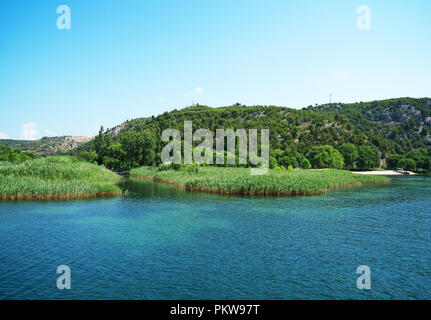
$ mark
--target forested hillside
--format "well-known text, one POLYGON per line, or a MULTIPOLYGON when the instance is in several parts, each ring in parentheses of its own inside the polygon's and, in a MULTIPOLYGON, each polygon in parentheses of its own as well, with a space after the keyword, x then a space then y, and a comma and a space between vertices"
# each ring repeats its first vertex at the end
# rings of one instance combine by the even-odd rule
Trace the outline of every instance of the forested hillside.
POLYGON ((371 143, 375 144, 381 151, 402 153, 414 148, 431 147, 431 99, 427 98, 420 99, 404 98, 399 99, 393 99, 369 102, 362 102, 351 104, 330 104, 314 107, 306 108, 340 120, 346 119, 358 128, 368 136, 371 143), (389 144, 384 140, 390 140, 389 144))
POLYGON ((365 169, 385 166, 397 168, 401 159, 404 168, 429 170, 431 138, 431 99, 400 98, 387 100, 349 104, 328 104, 315 107, 311 106, 300 110, 274 106, 247 106, 236 104, 232 106, 215 108, 199 105, 164 113, 160 115, 147 118, 140 118, 128 121, 112 129, 102 130, 95 139, 74 149, 71 153, 91 161, 97 162, 115 170, 125 170, 142 165, 158 165, 160 161, 160 153, 163 146, 160 138, 163 130, 173 128, 183 132, 184 121, 193 121, 193 131, 202 128, 207 128, 215 134, 215 130, 220 128, 269 129, 272 167, 306 167, 310 165, 314 167, 328 166, 365 169), (341 163, 338 157, 340 153, 344 158, 341 163), (321 153, 327 158, 322 160, 321 153))

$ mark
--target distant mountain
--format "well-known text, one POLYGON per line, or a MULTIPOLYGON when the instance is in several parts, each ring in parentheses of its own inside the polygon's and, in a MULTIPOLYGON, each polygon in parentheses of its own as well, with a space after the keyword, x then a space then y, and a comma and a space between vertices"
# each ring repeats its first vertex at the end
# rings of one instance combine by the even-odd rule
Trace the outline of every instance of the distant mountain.
POLYGON ((95 137, 75 136, 63 136, 61 137, 44 137, 38 140, 20 140, 4 139, 0 139, 0 144, 6 144, 13 148, 19 148, 25 151, 32 152, 38 155, 48 155, 66 153, 84 143, 88 142, 95 137))

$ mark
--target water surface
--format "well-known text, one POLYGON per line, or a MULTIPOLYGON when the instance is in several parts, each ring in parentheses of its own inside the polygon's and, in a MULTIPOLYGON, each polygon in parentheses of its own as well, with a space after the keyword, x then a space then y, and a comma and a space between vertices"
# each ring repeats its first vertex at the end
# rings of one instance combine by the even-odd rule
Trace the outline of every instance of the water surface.
POLYGON ((113 199, 61 202, 0 202, 0 299, 431 299, 431 177, 394 178, 388 185, 369 185, 358 188, 335 190, 323 195, 307 197, 244 197, 189 193, 166 185, 143 181, 128 181, 122 186, 129 191, 127 195, 113 199), (56 286, 57 277, 56 270, 58 265, 68 265, 71 269, 73 287, 69 290, 59 290, 56 286), (367 264, 371 269, 372 290, 359 290, 356 286, 356 267, 367 264))

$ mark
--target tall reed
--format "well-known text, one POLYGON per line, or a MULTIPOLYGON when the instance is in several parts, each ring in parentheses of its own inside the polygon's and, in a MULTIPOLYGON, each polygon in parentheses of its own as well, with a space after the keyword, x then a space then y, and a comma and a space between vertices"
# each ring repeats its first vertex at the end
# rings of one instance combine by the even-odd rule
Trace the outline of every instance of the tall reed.
POLYGON ((117 195, 121 192, 119 188, 116 184, 119 180, 118 176, 105 168, 92 164, 79 161, 74 158, 62 156, 49 157, 30 160, 19 164, 5 163, 0 164, 0 199, 5 200, 30 199, 67 199, 117 195))
POLYGON ((270 170, 268 174, 262 175, 251 175, 249 168, 209 167, 200 167, 197 173, 186 169, 176 170, 159 170, 154 167, 142 167, 131 170, 131 175, 138 177, 146 177, 158 181, 169 183, 188 190, 232 194, 245 194, 290 195, 308 195, 322 193, 331 189, 343 187, 359 186, 365 183, 383 183, 389 181, 387 177, 375 176, 357 175, 345 170, 304 170, 282 171, 270 170))

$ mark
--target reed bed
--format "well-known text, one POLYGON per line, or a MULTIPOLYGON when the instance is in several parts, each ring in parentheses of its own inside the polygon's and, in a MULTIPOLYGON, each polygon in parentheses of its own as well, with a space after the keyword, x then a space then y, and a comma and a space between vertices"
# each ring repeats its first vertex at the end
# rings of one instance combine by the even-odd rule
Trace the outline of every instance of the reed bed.
POLYGON ((269 170, 268 174, 256 176, 250 174, 250 169, 246 168, 212 167, 201 167, 196 174, 187 170, 160 170, 154 167, 141 167, 129 171, 132 176, 150 179, 161 182, 168 183, 187 190, 213 193, 226 194, 269 195, 278 195, 282 196, 299 195, 311 195, 320 194, 332 189, 347 187, 361 186, 365 183, 384 183, 391 180, 388 178, 379 176, 355 175, 348 171, 331 169, 313 170, 304 170, 282 171, 269 170))
POLYGON ((0 200, 60 200, 86 198, 113 196, 120 194, 121 190, 116 184, 120 179, 116 174, 102 167, 90 163, 82 162, 70 157, 58 156, 41 158, 24 162, 19 164, 7 163, 0 164, 0 200))

